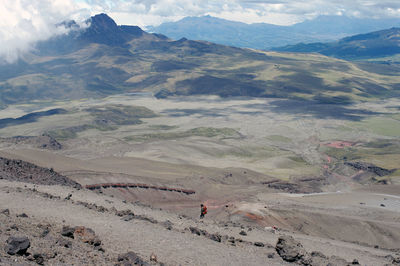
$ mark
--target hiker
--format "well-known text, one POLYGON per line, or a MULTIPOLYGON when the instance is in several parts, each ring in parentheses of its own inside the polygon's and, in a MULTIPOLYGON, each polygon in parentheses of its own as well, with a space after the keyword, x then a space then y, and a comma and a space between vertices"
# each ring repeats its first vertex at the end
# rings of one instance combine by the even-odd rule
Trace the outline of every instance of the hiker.
POLYGON ((203 204, 201 204, 201 210, 200 219, 204 218, 205 214, 207 214, 207 207, 203 204))

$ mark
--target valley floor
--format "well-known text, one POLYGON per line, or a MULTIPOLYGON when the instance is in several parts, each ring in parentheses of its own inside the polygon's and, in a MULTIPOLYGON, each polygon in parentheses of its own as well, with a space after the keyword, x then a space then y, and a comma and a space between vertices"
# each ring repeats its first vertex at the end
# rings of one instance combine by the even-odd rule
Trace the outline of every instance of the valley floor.
POLYGON ((394 263, 400 256, 400 191, 398 162, 400 158, 400 126, 398 101, 374 102, 351 105, 305 106, 301 103, 279 99, 222 99, 214 97, 203 97, 159 100, 147 95, 119 95, 100 100, 88 100, 11 106, 1 112, 0 157, 31 162, 23 165, 52 173, 56 172, 82 185, 82 189, 58 185, 39 185, 34 174, 21 181, 16 173, 29 171, 19 168, 23 164, 13 161, 16 166, 0 169, 0 210, 9 209, 9 214, 0 213, 1 249, 4 265, 12 261, 31 263, 27 257, 12 257, 4 253, 5 238, 12 235, 28 235, 31 239, 31 252, 43 254, 48 264, 103 264, 118 263, 118 256, 131 250, 148 263, 153 252, 160 262, 171 265, 288 265, 278 254, 274 245, 281 236, 290 235, 300 242, 315 265, 345 265, 356 259, 363 265, 382 265, 394 263), (72 239, 72 249, 58 246, 63 226, 83 226, 93 229, 102 242, 103 252, 72 239), (35 121, 20 118, 27 114, 57 108, 57 112, 42 113, 35 121), (204 220, 199 220, 200 203, 206 203, 210 211, 204 220), (51 232, 46 239, 38 230, 48 224, 51 232), (81 261, 76 257, 75 251, 87 254, 81 261), (28 217, 16 217, 25 212, 28 217))

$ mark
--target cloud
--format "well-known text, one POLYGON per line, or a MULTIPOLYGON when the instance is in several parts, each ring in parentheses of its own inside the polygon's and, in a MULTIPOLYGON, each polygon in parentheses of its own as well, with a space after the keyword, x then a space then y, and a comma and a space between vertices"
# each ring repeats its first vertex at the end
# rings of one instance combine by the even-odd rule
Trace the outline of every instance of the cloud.
POLYGON ((0 57, 8 62, 13 62, 22 54, 32 49, 34 43, 40 40, 44 40, 56 34, 61 34, 66 32, 65 27, 56 27, 56 24, 61 22, 66 19, 77 18, 85 15, 85 9, 82 9, 80 4, 72 0, 1 0, 0 5, 0 57))
POLYGON ((120 24, 135 24, 140 26, 155 25, 168 21, 174 21, 186 16, 200 16, 209 14, 213 16, 249 23, 259 22, 263 22, 282 25, 289 25, 309 19, 313 18, 319 15, 342 15, 362 17, 370 17, 380 18, 389 16, 394 17, 400 17, 400 2, 397 0, 289 0, 132 0, 130 1, 118 0, 111 1, 107 0, 91 0, 92 6, 102 7, 104 12, 114 15, 113 18, 120 24))

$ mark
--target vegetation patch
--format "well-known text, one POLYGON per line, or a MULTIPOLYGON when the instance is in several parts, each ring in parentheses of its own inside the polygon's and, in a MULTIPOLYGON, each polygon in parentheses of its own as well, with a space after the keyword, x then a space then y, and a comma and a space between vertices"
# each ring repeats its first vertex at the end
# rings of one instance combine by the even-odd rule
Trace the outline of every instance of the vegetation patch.
POLYGON ((149 128, 153 130, 168 130, 177 129, 178 127, 178 126, 162 125, 150 125, 149 128))
POLYGON ((149 118, 158 116, 154 112, 147 108, 143 107, 134 106, 114 105, 108 105, 90 108, 83 110, 88 112, 93 118, 93 122, 86 124, 74 126, 66 128, 56 129, 45 133, 60 141, 76 138, 78 133, 91 129, 96 129, 101 131, 105 131, 116 130, 118 126, 127 125, 132 125, 141 124, 142 122, 141 118, 149 118))
POLYGON ((153 133, 138 135, 130 136, 123 138, 127 141, 133 141, 142 142, 149 141, 164 140, 168 140, 184 138, 193 136, 206 137, 210 138, 214 137, 227 138, 236 138, 240 137, 240 133, 235 130, 231 128, 219 128, 203 127, 199 127, 182 132, 173 132, 153 133))
POLYGON ((291 139, 281 135, 271 135, 266 138, 273 141, 288 143, 290 143, 292 140, 291 139))
POLYGON ((84 110, 91 114, 95 118, 94 123, 97 125, 133 125, 142 123, 141 118, 150 118, 158 116, 154 112, 149 109, 145 107, 137 106, 111 105, 108 105, 106 106, 94 107, 84 110))

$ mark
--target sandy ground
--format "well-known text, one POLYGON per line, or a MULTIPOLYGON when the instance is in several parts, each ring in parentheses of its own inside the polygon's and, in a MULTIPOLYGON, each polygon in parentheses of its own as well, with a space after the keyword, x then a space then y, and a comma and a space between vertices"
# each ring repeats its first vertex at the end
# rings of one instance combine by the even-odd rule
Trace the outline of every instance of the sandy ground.
POLYGON ((168 211, 132 204, 124 203, 117 199, 103 195, 82 190, 78 191, 67 187, 49 186, 36 186, 36 191, 29 190, 35 185, 27 185, 15 182, 0 181, 0 209, 9 208, 12 213, 19 213, 24 212, 35 220, 53 224, 80 225, 92 228, 101 239, 107 253, 115 254, 133 250, 145 258, 149 257, 152 252, 156 253, 159 260, 170 265, 286 265, 275 253, 274 258, 268 258, 267 254, 275 252, 269 245, 274 245, 279 235, 284 234, 290 234, 300 241, 308 251, 319 251, 328 256, 337 255, 350 261, 357 258, 362 265, 382 265, 388 262, 385 256, 396 253, 383 249, 363 246, 356 244, 306 235, 298 234, 283 230, 274 234, 267 229, 255 228, 245 236, 239 235, 240 227, 230 225, 226 226, 208 218, 203 221, 180 216, 168 211), (145 215, 161 222, 168 220, 173 223, 173 230, 168 230, 159 224, 155 224, 140 220, 122 221, 120 217, 108 213, 89 210, 83 206, 74 204, 79 201, 84 201, 108 208, 125 209, 130 209, 137 215, 145 215), (224 243, 219 243, 203 237, 195 235, 184 229, 190 226, 198 227, 211 233, 217 232, 223 235, 233 236, 250 242, 257 241, 267 244, 262 248, 246 243, 237 243, 236 247, 224 243), (41 196, 39 192, 45 192, 62 198, 60 199, 52 199, 41 196), (69 193, 73 194, 71 200, 62 200, 69 193))

